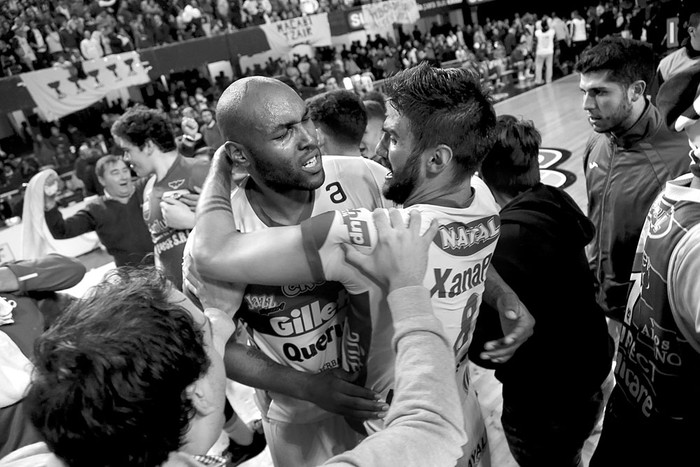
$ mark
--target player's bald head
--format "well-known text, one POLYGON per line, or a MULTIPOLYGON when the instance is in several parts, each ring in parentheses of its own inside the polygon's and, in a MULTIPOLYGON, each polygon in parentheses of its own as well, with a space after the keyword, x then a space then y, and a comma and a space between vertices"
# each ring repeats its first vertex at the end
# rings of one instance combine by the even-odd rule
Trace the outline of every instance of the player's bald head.
POLYGON ((276 107, 292 101, 304 103, 294 90, 282 82, 273 78, 254 76, 240 79, 231 84, 224 92, 219 99, 216 110, 216 119, 224 139, 246 144, 246 139, 253 136, 254 130, 259 130, 269 123, 277 111, 276 107))

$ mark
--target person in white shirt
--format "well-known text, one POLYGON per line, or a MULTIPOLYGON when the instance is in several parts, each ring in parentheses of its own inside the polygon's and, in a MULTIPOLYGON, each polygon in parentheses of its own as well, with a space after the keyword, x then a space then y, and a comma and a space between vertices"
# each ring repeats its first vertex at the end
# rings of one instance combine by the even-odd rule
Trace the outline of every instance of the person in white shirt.
POLYGON ((552 79, 552 73, 554 50, 554 42, 555 34, 554 30, 549 27, 549 19, 543 18, 541 25, 541 29, 535 31, 535 37, 537 41, 535 57, 535 85, 543 84, 542 75, 543 66, 546 62, 545 83, 551 83, 552 79))
POLYGON ((578 56, 588 43, 588 40, 585 21, 581 16, 578 11, 573 11, 571 15, 571 20, 567 22, 567 26, 569 29, 569 33, 571 37, 571 55, 574 60, 578 60, 578 56))

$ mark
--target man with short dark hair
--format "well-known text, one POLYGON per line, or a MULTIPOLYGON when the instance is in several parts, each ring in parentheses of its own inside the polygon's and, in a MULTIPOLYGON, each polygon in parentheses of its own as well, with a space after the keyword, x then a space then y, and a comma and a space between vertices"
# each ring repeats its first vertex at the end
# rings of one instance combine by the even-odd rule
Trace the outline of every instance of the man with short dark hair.
POLYGON ((647 87, 653 76, 654 57, 650 46, 638 41, 613 37, 603 39, 594 47, 583 52, 575 69, 580 73, 580 87, 583 93, 583 108, 594 131, 587 143, 583 158, 588 197, 588 215, 595 225, 596 233, 588 249, 589 262, 598 282, 598 301, 610 318, 621 323, 630 282, 630 274, 636 246, 647 210, 665 182, 687 172, 686 143, 684 138, 671 132, 666 128, 656 107, 646 99, 647 87))
POLYGON ((166 277, 174 283, 177 289, 182 290, 182 260, 185 243, 190 231, 194 226, 194 209, 197 200, 196 191, 202 186, 209 167, 209 162, 199 159, 184 158, 178 151, 175 140, 166 117, 162 112, 144 107, 133 107, 121 116, 112 126, 112 133, 117 144, 124 152, 124 158, 140 177, 150 177, 146 183, 143 194, 143 219, 146 223, 151 234, 154 249, 156 265, 164 270, 166 277))
POLYGON ((582 448, 603 408, 602 384, 610 370, 612 352, 604 314, 596 302, 594 282, 589 268, 584 249, 593 237, 594 227, 573 200, 562 190, 541 184, 538 157, 542 137, 532 123, 507 115, 498 117, 496 144, 482 164, 480 173, 500 206, 500 237, 491 263, 523 301, 538 322, 533 334, 508 362, 494 365, 479 358, 477 354, 482 342, 500 335, 500 324, 487 304, 482 304, 470 352, 473 362, 496 370, 496 378, 503 383, 503 404, 502 425, 513 457, 521 467, 540 466, 577 467, 581 464, 582 448), (553 381, 545 387, 531 384, 531 381, 553 381))
POLYGON ((668 182, 649 210, 639 241, 632 270, 632 285, 624 316, 624 325, 616 358, 616 385, 608 403, 601 436, 590 463, 591 467, 630 465, 642 467, 692 465, 697 455, 697 443, 700 424, 700 404, 697 396, 700 391, 700 259, 700 62, 694 67, 673 76, 660 88, 657 101, 665 124, 674 132, 684 132, 690 145, 681 154, 690 158, 690 173, 668 182))
POLYGON ((104 187, 105 194, 90 202, 82 209, 68 219, 64 219, 57 206, 55 193, 50 196, 45 194, 45 220, 51 234, 56 239, 73 238, 88 232, 95 231, 100 240, 114 260, 117 267, 127 265, 138 266, 149 255, 153 253, 153 244, 142 214, 143 190, 147 179, 141 179, 133 183, 130 170, 122 159, 116 156, 104 156, 98 160, 95 170, 99 183, 104 187))
POLYGON ((324 155, 360 156, 360 146, 367 123, 367 119, 364 106, 358 95, 351 91, 343 90, 334 90, 310 98, 306 101, 310 117, 317 129, 319 147, 324 155))

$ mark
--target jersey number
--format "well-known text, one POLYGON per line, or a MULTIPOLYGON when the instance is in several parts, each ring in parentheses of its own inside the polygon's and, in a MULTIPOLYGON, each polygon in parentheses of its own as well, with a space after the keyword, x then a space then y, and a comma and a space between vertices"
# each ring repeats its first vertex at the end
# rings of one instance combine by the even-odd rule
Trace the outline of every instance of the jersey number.
POLYGON ((326 186, 326 191, 331 192, 331 190, 335 190, 331 193, 330 198, 333 203, 338 204, 342 203, 348 199, 342 187, 339 182, 333 182, 326 186))
MULTIPOLYGON (((473 293, 469 298, 464 308, 462 315, 461 329, 460 333, 455 341, 453 349, 457 358, 459 358, 460 350, 468 343, 472 336, 473 324, 475 316, 478 311, 479 294, 473 293)), ((457 362, 461 364, 461 361, 457 362)))

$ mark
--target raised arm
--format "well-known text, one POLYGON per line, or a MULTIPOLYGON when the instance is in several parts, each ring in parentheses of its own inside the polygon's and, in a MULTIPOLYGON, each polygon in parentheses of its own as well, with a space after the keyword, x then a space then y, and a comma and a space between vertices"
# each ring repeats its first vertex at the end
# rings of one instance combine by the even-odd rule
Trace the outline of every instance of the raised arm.
POLYGON ((302 234, 299 226, 275 227, 244 234, 237 231, 230 200, 233 164, 225 151, 223 146, 214 156, 208 177, 204 185, 197 210, 196 233, 192 253, 195 266, 201 275, 224 281, 268 285, 294 284, 312 282, 314 278, 302 247, 302 234))
POLYGON ((52 236, 57 239, 64 239, 73 238, 88 232, 95 231, 96 223, 92 215, 86 207, 67 219, 64 219, 57 206, 55 194, 51 196, 45 195, 45 220, 48 228, 52 236))

